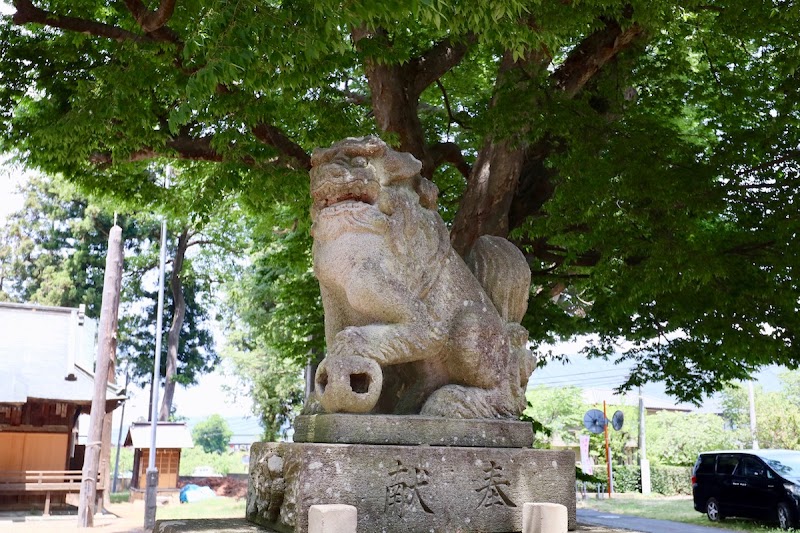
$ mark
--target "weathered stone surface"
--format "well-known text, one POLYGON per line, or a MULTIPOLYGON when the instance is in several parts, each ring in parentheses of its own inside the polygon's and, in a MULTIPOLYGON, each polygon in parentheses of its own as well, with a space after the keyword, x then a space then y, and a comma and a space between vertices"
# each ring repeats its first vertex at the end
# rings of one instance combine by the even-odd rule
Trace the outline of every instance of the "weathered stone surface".
POLYGON ((516 418, 525 406, 524 389, 535 361, 527 347, 528 332, 519 324, 527 308, 531 272, 521 251, 501 237, 481 236, 467 257, 468 265, 450 246, 448 229, 436 211, 436 186, 419 174, 421 163, 409 154, 396 152, 376 137, 344 140, 328 149, 315 151, 312 158, 311 185, 314 272, 320 283, 325 319, 327 357, 319 364, 315 380, 319 403, 326 412, 417 414, 454 418, 516 418))
POLYGON ((226 518, 222 519, 197 519, 175 520, 161 520, 157 521, 154 529, 155 533, 188 533, 203 532, 226 533, 278 533, 278 530, 267 527, 259 526, 248 521, 244 518, 226 518))
POLYGON ((306 442, 351 444, 375 444, 486 447, 519 448, 531 448, 533 440, 531 423, 505 420, 475 419, 444 419, 436 417, 384 415, 322 414, 318 415, 300 415, 295 420, 294 442, 306 442))
POLYGON ((247 518, 257 523, 300 533, 308 531, 307 515, 310 505, 334 503, 352 505, 358 509, 358 533, 409 533, 506 532, 521 531, 523 505, 527 502, 551 502, 565 505, 569 513, 569 527, 575 529, 574 452, 525 449, 411 446, 389 446, 299 443, 256 443, 251 450, 250 487, 248 494, 247 518))

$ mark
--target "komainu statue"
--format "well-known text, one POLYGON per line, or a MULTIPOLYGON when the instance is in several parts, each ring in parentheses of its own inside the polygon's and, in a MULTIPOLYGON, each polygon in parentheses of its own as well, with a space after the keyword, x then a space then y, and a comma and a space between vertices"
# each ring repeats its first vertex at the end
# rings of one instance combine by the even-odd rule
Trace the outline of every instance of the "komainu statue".
POLYGON ((421 163, 409 154, 396 152, 375 136, 342 141, 313 154, 311 175, 313 255, 314 270, 321 287, 328 354, 316 371, 315 379, 318 402, 326 412, 417 414, 458 418, 509 418, 518 416, 525 406, 524 390, 535 361, 527 347, 528 333, 520 324, 527 307, 531 273, 523 254, 504 238, 486 236, 479 239, 464 261, 451 247, 448 230, 436 210, 437 190, 434 184, 420 175, 421 163))

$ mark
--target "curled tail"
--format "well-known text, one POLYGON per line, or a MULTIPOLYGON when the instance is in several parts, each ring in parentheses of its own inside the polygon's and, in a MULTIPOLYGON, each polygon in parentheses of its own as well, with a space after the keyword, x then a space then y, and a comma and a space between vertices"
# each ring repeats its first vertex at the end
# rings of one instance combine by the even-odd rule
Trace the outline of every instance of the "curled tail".
POLYGON ((527 310, 528 298, 531 280, 531 271, 523 254, 517 247, 504 238, 485 235, 477 240, 466 258, 466 263, 486 292, 505 321, 519 324, 527 310))
POLYGON ((507 323, 506 327, 512 350, 512 354, 516 355, 519 365, 518 383, 524 389, 535 365, 535 359, 527 347, 528 333, 520 324, 527 310, 531 279, 530 267, 521 251, 509 241, 501 237, 484 235, 477 240, 467 256, 466 263, 488 295, 502 317, 507 323))

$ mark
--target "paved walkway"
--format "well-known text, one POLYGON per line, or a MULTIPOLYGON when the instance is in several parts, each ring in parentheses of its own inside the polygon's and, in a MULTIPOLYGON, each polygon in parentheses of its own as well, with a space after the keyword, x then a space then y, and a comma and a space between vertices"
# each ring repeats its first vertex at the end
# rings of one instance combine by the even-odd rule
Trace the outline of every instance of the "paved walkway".
POLYGON ((616 514, 588 509, 577 509, 577 523, 608 527, 617 530, 626 530, 641 533, 733 533, 733 530, 714 527, 699 526, 690 524, 632 516, 616 514))

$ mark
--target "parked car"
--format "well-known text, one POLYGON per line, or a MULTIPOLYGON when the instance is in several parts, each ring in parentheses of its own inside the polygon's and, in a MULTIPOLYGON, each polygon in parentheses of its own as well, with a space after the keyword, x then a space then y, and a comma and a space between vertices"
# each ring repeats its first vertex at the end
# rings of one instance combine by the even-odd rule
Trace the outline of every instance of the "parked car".
POLYGON ((746 517, 777 522, 780 528, 786 530, 795 526, 800 516, 800 451, 782 450, 737 450, 700 453, 692 472, 694 509, 707 515, 710 521, 719 521, 729 516, 746 517))

